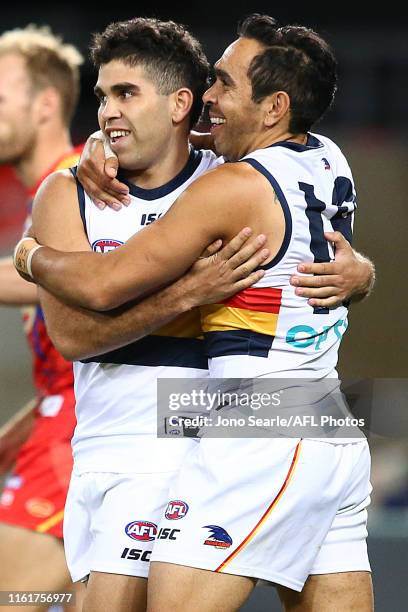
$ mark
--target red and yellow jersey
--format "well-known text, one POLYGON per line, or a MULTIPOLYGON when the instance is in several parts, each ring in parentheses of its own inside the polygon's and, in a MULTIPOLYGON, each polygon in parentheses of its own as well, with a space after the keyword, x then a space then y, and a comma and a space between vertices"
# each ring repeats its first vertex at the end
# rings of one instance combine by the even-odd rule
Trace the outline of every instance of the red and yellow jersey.
MULTIPOLYGON (((66 153, 55 161, 53 165, 43 174, 33 187, 32 186, 28 193, 33 200, 41 184, 48 176, 54 172, 76 166, 78 162, 84 146, 83 144, 77 146, 72 148, 66 153)), ((31 212, 31 200, 29 203, 29 209, 31 212)))
MULTIPOLYGON (((33 378, 35 387, 40 397, 59 394, 65 389, 73 386, 73 375, 72 364, 64 359, 54 347, 47 333, 43 313, 40 306, 25 308, 23 312, 24 328, 32 353, 33 363, 33 378)), ((83 145, 71 149, 62 157, 57 160, 54 164, 40 179, 34 187, 30 190, 29 194, 33 199, 42 182, 48 175, 55 171, 71 167, 77 164, 83 145)))
POLYGON ((218 304, 211 304, 201 307, 201 322, 205 334, 207 354, 211 357, 226 355, 245 354, 264 356, 272 345, 272 340, 276 333, 282 298, 282 289, 270 287, 259 287, 246 289, 218 304))
POLYGON ((0 165, 0 243, 4 252, 15 245, 21 235, 21 230, 26 214, 25 207, 28 195, 27 190, 17 176, 13 167, 9 165, 0 165))

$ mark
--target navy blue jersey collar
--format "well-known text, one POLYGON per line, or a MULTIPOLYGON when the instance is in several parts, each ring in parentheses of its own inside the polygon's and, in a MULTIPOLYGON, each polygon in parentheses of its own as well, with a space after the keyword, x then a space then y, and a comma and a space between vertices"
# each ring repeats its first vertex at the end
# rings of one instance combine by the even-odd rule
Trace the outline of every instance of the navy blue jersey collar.
POLYGON ((282 146, 290 149, 297 152, 302 152, 310 150, 319 148, 323 146, 322 142, 320 141, 314 136, 310 134, 307 134, 307 140, 306 144, 302 144, 289 141, 282 141, 274 143, 267 148, 278 146, 282 146))
POLYGON ((202 151, 196 151, 195 149, 191 149, 188 161, 182 170, 175 177, 165 184, 159 187, 151 189, 144 189, 130 182, 119 172, 118 175, 118 179, 129 187, 130 191, 130 194, 138 198, 150 201, 164 197, 179 187, 191 177, 198 167, 202 157, 202 151))

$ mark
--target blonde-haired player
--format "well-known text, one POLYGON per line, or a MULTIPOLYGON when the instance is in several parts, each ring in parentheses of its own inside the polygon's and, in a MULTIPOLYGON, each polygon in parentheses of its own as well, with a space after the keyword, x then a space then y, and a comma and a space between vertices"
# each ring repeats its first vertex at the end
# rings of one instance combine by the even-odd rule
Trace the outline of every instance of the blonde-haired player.
MULTIPOLYGON (((72 464, 70 441, 75 424, 72 365, 63 359, 53 346, 46 332, 43 315, 38 303, 36 288, 22 280, 14 270, 11 257, 0 260, 0 304, 25 307, 24 316, 25 329, 33 356, 33 370, 36 399, 28 404, 0 430, 0 474, 4 474, 14 465, 13 472, 7 476, 0 503, 0 590, 48 590, 63 591, 71 584, 65 562, 62 540, 62 524, 65 500, 72 464)), ((73 148, 68 129, 79 97, 79 67, 83 61, 80 52, 72 45, 66 44, 47 27, 30 26, 8 31, 0 35, 0 163, 12 164, 32 198, 43 179, 52 171, 74 165, 78 161, 80 147, 73 148)))

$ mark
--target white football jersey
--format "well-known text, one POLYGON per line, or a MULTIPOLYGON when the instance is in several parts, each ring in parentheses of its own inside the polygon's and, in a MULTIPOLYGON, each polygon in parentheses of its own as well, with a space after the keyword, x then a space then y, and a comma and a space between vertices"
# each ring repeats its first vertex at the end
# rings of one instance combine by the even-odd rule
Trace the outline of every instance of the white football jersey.
POLYGON ((282 207, 286 223, 286 229, 281 249, 266 267, 266 274, 256 285, 217 305, 202 306, 201 311, 211 378, 229 378, 266 376, 319 379, 325 377, 335 377, 340 341, 347 327, 347 307, 341 306, 332 310, 310 306, 305 298, 297 296, 289 280, 300 262, 324 262, 333 259, 333 250, 323 235, 325 231, 340 230, 347 239, 351 239, 353 215, 356 205, 355 189, 350 168, 340 149, 328 138, 318 135, 309 134, 306 146, 284 141, 248 154, 240 161, 248 163, 265 176, 271 184, 282 207))
MULTIPOLYGON (((143 472, 175 470, 191 439, 157 439, 156 386, 158 377, 205 377, 207 373, 207 359, 204 351, 199 310, 182 315, 153 334, 120 349, 74 364, 77 425, 73 439, 73 451, 76 471, 143 472)), ((99 211, 78 182, 78 191, 81 214, 89 241, 96 253, 120 247, 134 234, 164 214, 194 179, 223 161, 210 151, 191 151, 187 164, 177 176, 165 185, 154 189, 143 189, 129 183, 131 203, 117 212, 107 208, 99 211)))

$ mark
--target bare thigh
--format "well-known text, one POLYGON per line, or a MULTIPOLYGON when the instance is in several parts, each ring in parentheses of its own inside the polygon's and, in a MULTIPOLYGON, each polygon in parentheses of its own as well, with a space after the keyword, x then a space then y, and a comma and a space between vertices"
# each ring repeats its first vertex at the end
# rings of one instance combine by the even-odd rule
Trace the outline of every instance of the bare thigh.
POLYGON ((148 612, 207 612, 235 612, 240 608, 249 596, 256 583, 255 579, 227 574, 208 571, 175 564, 159 562, 152 562, 150 567, 148 591, 148 612))
POLYGON ((146 612, 147 587, 147 579, 144 578, 99 572, 91 572, 88 582, 83 607, 83 612, 146 612))
POLYGON ((70 605, 68 604, 63 607, 64 612, 82 612, 83 608, 83 604, 86 593, 86 584, 82 582, 76 582, 69 587, 69 592, 73 592, 75 599, 75 606, 70 605))
POLYGON ((370 612, 374 611, 372 583, 370 572, 349 572, 309 576, 301 593, 278 585, 278 593, 286 612, 356 612, 370 612))
MULTIPOLYGON (((62 541, 50 535, 36 532, 16 526, 0 523, 0 591, 54 591, 61 592, 72 590, 73 586, 67 569, 62 541)), ((36 606, 12 607, 2 607, 2 610, 13 612, 17 610, 28 612, 44 611, 44 607, 36 606)), ((71 612, 75 612, 75 608, 71 607, 71 612)))

